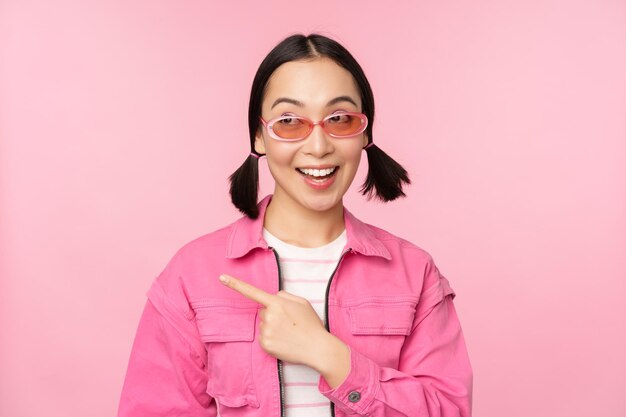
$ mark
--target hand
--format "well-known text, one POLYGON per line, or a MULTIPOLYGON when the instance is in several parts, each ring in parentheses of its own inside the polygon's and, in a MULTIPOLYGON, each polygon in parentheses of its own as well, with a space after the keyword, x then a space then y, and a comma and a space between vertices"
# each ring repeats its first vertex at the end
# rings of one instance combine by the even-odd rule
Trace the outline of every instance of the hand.
POLYGON ((259 344, 267 353, 278 359, 293 363, 304 364, 315 369, 324 349, 327 349, 330 334, 326 330, 323 323, 308 300, 281 290, 274 295, 266 292, 250 284, 223 273, 219 278, 224 284, 246 297, 263 305, 259 313, 261 320, 259 327, 260 329, 259 344), (226 281, 221 279, 226 277, 226 281))

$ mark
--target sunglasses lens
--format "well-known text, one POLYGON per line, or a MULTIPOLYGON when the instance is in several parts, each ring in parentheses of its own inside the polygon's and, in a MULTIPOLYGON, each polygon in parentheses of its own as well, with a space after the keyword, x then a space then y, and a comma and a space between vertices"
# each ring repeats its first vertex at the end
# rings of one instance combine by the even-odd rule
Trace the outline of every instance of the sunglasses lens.
POLYGON ((284 139, 296 139, 304 137, 308 132, 311 125, 305 120, 300 118, 294 117, 286 117, 282 119, 277 121, 273 125, 273 132, 280 137, 284 139))
POLYGON ((332 116, 325 121, 325 128, 330 134, 338 136, 352 136, 362 132, 366 127, 365 119, 364 121, 359 117, 355 115, 343 114, 339 114, 332 116))

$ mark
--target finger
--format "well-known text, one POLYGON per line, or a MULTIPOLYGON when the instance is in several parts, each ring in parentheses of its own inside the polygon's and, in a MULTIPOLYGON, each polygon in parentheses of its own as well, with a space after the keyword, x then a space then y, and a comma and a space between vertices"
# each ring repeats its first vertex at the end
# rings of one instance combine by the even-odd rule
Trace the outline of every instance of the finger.
POLYGON ((222 283, 227 286, 240 293, 246 297, 263 305, 267 306, 275 300, 275 296, 260 289, 250 284, 226 274, 222 274, 219 278, 222 283))
POLYGON ((302 302, 303 298, 290 293, 283 290, 281 290, 277 292, 276 295, 277 296, 294 301, 298 302, 302 302))

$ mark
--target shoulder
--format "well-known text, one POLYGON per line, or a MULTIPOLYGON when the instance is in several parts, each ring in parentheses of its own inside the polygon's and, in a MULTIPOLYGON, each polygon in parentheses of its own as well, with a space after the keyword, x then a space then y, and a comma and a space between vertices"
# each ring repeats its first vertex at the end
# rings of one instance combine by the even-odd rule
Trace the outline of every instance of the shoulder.
POLYGON ((422 287, 420 298, 420 310, 427 311, 435 305, 439 303, 449 294, 453 300, 456 294, 447 277, 440 270, 430 253, 420 246, 406 239, 391 233, 383 229, 372 225, 368 225, 377 238, 385 243, 390 252, 397 255, 402 263, 416 269, 421 277, 422 287))
POLYGON ((403 237, 376 226, 361 222, 365 227, 369 229, 373 236, 381 242, 387 249, 391 255, 392 268, 399 268, 406 271, 408 275, 416 274, 417 280, 421 282, 422 288, 436 294, 439 298, 446 292, 453 292, 446 277, 442 274, 431 253, 419 245, 403 237))
POLYGON ((368 223, 362 222, 363 225, 368 228, 375 238, 382 242, 392 254, 399 254, 402 256, 408 256, 415 260, 426 262, 432 262, 432 257, 430 253, 421 246, 411 241, 404 237, 377 226, 368 223))
POLYGON ((441 272, 430 253, 421 246, 402 236, 390 232, 380 227, 361 222, 362 226, 368 230, 367 234, 385 246, 391 256, 391 261, 386 267, 393 271, 396 277, 406 277, 409 286, 414 288, 415 292, 420 294, 420 309, 427 309, 437 304, 448 294, 455 295, 448 280, 441 272))
POLYGON ((169 310, 171 316, 184 316, 189 319, 192 315, 189 303, 189 297, 199 292, 198 286, 209 281, 205 277, 215 275, 214 269, 220 267, 220 261, 225 258, 227 243, 232 230, 237 220, 218 229, 198 235, 178 247, 168 259, 153 280, 146 294, 156 307, 165 315, 169 310), (172 314, 171 310, 179 312, 172 314))
POLYGON ((212 253, 224 251, 233 229, 238 221, 235 221, 218 229, 201 234, 189 240, 178 248, 175 252, 173 258, 188 259, 198 256, 207 256, 208 253, 212 253))

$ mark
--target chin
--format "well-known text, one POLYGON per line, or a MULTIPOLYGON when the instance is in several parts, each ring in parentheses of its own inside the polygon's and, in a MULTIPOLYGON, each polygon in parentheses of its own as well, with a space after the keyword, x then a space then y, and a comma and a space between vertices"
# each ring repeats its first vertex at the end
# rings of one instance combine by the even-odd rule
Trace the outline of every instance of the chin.
POLYGON ((312 210, 318 211, 320 212, 327 211, 333 208, 338 204, 341 204, 342 200, 341 196, 338 196, 334 193, 327 195, 320 195, 316 196, 312 195, 308 196, 304 199, 305 206, 312 210))

